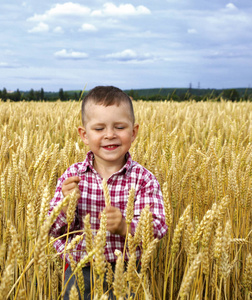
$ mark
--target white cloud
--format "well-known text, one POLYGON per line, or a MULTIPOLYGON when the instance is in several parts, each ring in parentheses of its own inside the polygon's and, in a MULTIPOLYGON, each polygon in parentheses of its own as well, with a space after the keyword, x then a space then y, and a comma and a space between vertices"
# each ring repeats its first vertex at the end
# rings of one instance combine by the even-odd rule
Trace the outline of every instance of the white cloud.
POLYGON ((49 31, 49 27, 46 23, 40 22, 38 25, 33 28, 27 31, 30 33, 36 33, 43 32, 47 32, 49 31))
POLYGON ((153 57, 149 54, 148 53, 140 54, 136 53, 135 51, 130 49, 127 49, 120 52, 112 53, 105 56, 105 58, 113 60, 115 60, 123 62, 135 62, 140 61, 153 60, 153 57))
POLYGON ((56 33, 63 33, 64 31, 61 26, 56 26, 58 27, 55 27, 53 31, 56 33))
POLYGON ((5 68, 9 67, 9 64, 5 62, 0 62, 0 68, 5 68))
POLYGON ((231 10, 235 10, 238 8, 232 3, 228 3, 226 6, 227 9, 231 10))
POLYGON ((187 30, 188 34, 196 34, 197 32, 197 30, 192 28, 187 30))
POLYGON ((86 59, 88 56, 88 54, 84 52, 68 51, 66 49, 62 49, 62 50, 55 52, 54 54, 57 58, 62 59, 70 59, 77 60, 86 59))
POLYGON ((131 16, 138 15, 142 15, 151 14, 151 11, 146 7, 142 5, 136 7, 131 4, 121 4, 118 6, 115 5, 115 4, 108 2, 103 5, 103 9, 101 10, 96 10, 91 13, 91 15, 96 16, 126 16, 133 15, 131 16))
POLYGON ((81 31, 88 32, 86 31, 92 32, 97 31, 97 29, 94 25, 86 23, 84 23, 79 30, 80 31, 81 31))
POLYGON ((238 46, 237 48, 233 47, 233 49, 228 49, 212 50, 208 50, 208 52, 204 57, 212 59, 225 59, 244 58, 250 58, 251 56, 251 54, 249 50, 248 49, 244 49, 238 46))
POLYGON ((10 69, 15 68, 19 68, 20 66, 21 65, 6 63, 8 62, 0 62, 0 68, 4 68, 8 69, 6 68, 10 69))
POLYGON ((81 5, 77 3, 67 2, 68 3, 60 4, 56 4, 52 9, 48 10, 43 14, 36 14, 32 17, 28 18, 28 21, 38 21, 36 22, 43 21, 52 20, 55 18, 65 16, 85 16, 89 14, 90 13, 90 9, 88 7, 81 5))
POLYGON ((137 56, 136 52, 130 49, 127 49, 121 52, 113 53, 106 56, 109 58, 114 58, 122 60, 128 60, 135 59, 137 56))

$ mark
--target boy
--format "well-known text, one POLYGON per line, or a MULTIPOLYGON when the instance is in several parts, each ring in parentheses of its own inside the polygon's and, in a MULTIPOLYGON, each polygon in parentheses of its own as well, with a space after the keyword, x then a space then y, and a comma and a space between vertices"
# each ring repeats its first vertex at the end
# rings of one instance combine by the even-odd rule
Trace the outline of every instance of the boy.
MULTIPOLYGON (((123 251, 127 227, 125 219, 128 195, 131 187, 135 187, 134 217, 130 226, 130 231, 133 235, 142 210, 146 204, 149 204, 153 217, 154 236, 160 239, 164 236, 167 230, 165 219, 162 196, 159 185, 154 175, 133 160, 128 152, 137 135, 139 125, 135 123, 133 107, 131 100, 122 90, 112 86, 98 86, 91 90, 84 98, 82 104, 82 126, 78 128, 78 133, 83 141, 90 149, 84 162, 77 163, 68 168, 58 181, 55 194, 50 204, 51 209, 65 196, 77 188, 79 201, 76 210, 75 219, 71 225, 70 231, 84 229, 83 218, 86 214, 90 214, 91 229, 95 231, 99 229, 100 213, 105 209, 107 217, 107 230, 105 256, 108 262, 115 263, 117 257, 113 254, 116 249, 123 251), (102 187, 103 177, 107 180, 111 201, 111 205, 105 208, 105 202, 102 187)), ((50 234, 57 237, 64 233, 62 229, 66 227, 66 214, 67 207, 65 207, 57 218, 51 229, 50 234)), ((77 245, 76 250, 73 254, 74 259, 77 263, 85 254, 85 239, 77 245)), ((59 239, 54 244, 57 251, 62 252, 65 246, 65 239, 59 239)), ((89 290, 88 283, 85 281, 85 300, 89 290)), ((67 280, 71 273, 69 266, 65 275, 67 280)), ((89 278, 89 268, 83 278, 89 278)), ((140 256, 139 248, 136 253, 138 260, 140 256)), ((70 283, 67 293, 70 289, 70 283)))

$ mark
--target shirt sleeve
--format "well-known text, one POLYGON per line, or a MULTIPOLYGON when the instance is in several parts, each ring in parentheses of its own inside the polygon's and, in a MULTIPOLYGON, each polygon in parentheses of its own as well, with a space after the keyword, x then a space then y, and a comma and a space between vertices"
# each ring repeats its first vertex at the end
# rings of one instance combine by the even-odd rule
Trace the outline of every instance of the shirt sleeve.
MULTIPOLYGON (((72 167, 68 168, 65 172, 58 180, 54 196, 51 200, 50 203, 49 215, 50 214, 54 207, 63 199, 62 186, 63 182, 68 178, 74 176, 78 176, 77 170, 76 170, 72 167)), ((66 233, 67 231, 67 225, 66 214, 62 211, 61 211, 52 225, 49 234, 54 237, 58 237, 66 233)), ((73 221, 70 226, 70 230, 69 231, 77 230, 78 229, 76 211, 75 213, 75 217, 73 221)))
POLYGON ((165 214, 162 194, 159 183, 153 174, 147 174, 139 188, 136 191, 134 210, 134 217, 131 224, 131 230, 134 235, 139 218, 144 207, 148 204, 152 213, 153 219, 153 223, 154 237, 160 239, 166 234, 168 228, 165 222, 165 214))

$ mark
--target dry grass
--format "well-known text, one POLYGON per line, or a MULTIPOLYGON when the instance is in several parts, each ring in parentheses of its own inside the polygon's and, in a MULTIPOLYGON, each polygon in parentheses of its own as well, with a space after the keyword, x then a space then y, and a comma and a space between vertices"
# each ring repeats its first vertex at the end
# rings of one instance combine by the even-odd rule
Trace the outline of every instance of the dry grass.
MULTIPOLYGON (((252 292, 251 260, 252 248, 252 103, 211 102, 199 103, 188 102, 180 103, 158 103, 134 102, 136 118, 140 125, 139 136, 132 146, 131 151, 133 158, 153 172, 159 180, 163 191, 166 210, 166 221, 169 226, 168 234, 157 245, 150 232, 151 217, 146 209, 142 218, 141 231, 146 233, 141 241, 141 237, 127 237, 132 258, 128 269, 124 271, 121 259, 123 254, 118 253, 118 264, 113 284, 111 268, 103 259, 104 232, 102 228, 95 240, 89 235, 89 255, 74 268, 77 275, 80 268, 93 258, 94 250, 100 255, 95 264, 96 274, 93 290, 96 298, 107 299, 102 286, 102 280, 105 271, 109 270, 110 285, 115 287, 115 292, 120 298, 134 290, 137 299, 250 299, 252 292), (134 248, 142 242, 144 270, 134 273, 134 248)), ((80 113, 80 103, 4 103, 0 102, 0 287, 0 299, 60 299, 62 272, 62 263, 52 246, 53 240, 46 236, 53 218, 47 218, 48 203, 53 196, 57 178, 74 162, 83 160, 88 150, 77 136, 77 128, 81 122, 80 113)), ((55 217, 60 212, 60 205, 53 213, 55 217)), ((71 298, 76 298, 76 291, 73 287, 71 298)), ((72 197, 68 197, 61 206, 65 206, 72 197)))

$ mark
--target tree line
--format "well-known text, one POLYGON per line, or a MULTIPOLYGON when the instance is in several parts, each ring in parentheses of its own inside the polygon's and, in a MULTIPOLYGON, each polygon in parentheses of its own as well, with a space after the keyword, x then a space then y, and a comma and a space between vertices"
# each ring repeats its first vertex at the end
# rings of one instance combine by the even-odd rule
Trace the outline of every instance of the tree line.
POLYGON ((61 87, 58 92, 45 92, 43 88, 39 89, 41 90, 37 90, 31 89, 31 90, 27 92, 23 92, 18 89, 15 91, 8 92, 6 88, 3 88, 3 90, 0 90, 0 98, 3 102, 4 101, 10 100, 15 102, 22 101, 54 101, 59 100, 63 101, 74 100, 79 100, 79 99, 81 95, 81 91, 72 92, 64 91, 61 87))
POLYGON ((125 92, 134 99, 140 99, 150 101, 166 101, 164 100, 173 101, 179 101, 177 102, 189 100, 202 101, 210 100, 215 101, 219 101, 222 99, 233 101, 252 101, 252 89, 239 89, 240 93, 237 89, 228 89, 218 90, 214 89, 214 90, 207 89, 203 90, 199 89, 189 89, 182 88, 178 89, 159 89, 158 94, 154 91, 158 89, 146 90, 130 90, 125 92))
MULTIPOLYGON (((252 94, 251 90, 247 89, 239 89, 240 93, 237 89, 211 90, 189 89, 181 88, 179 89, 159 89, 129 90, 124 90, 131 98, 135 100, 154 101, 183 101, 187 100, 204 101, 208 100, 219 101, 222 99, 234 101, 252 101, 252 94)), ((65 91, 61 87, 58 92, 45 92, 43 88, 36 90, 32 89, 28 91, 23 92, 18 89, 15 91, 8 92, 6 88, 3 88, 3 90, 0 90, 0 100, 5 101, 10 100, 15 102, 22 101, 56 101, 58 100, 63 101, 74 100, 78 101, 82 94, 82 90, 76 91, 65 91)))

